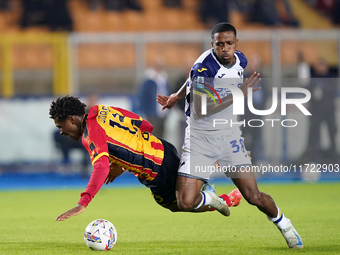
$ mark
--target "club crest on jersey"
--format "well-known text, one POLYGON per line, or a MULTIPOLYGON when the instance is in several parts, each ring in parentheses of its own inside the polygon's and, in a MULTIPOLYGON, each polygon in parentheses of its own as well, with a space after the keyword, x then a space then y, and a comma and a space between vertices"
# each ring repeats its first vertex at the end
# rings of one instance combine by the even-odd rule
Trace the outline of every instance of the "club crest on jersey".
MULTIPOLYGON (((198 76, 197 81, 199 83, 204 83, 204 77, 198 76)), ((204 87, 204 86, 203 85, 203 87, 204 87)))

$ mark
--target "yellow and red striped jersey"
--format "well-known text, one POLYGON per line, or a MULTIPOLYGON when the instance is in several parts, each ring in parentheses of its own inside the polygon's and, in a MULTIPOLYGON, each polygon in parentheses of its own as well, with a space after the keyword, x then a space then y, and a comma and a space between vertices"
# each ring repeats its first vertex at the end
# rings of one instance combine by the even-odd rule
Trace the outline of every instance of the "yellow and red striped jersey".
POLYGON ((120 108, 103 105, 98 105, 91 108, 88 114, 83 118, 83 134, 82 141, 84 146, 90 154, 92 165, 98 159, 103 156, 108 156, 110 163, 114 163, 132 172, 140 178, 148 181, 152 181, 156 177, 164 158, 164 148, 162 142, 156 137, 151 134, 153 128, 151 124, 136 114, 120 108))

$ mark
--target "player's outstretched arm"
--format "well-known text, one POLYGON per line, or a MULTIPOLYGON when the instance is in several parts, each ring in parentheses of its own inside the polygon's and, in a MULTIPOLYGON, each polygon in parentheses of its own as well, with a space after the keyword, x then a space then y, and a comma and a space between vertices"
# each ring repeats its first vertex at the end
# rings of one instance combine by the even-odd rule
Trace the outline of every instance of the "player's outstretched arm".
POLYGON ((77 206, 73 208, 62 214, 55 219, 57 221, 64 221, 64 220, 76 215, 77 215, 83 212, 84 210, 85 212, 85 207, 82 205, 78 204, 77 206))
POLYGON ((79 201, 77 206, 73 208, 62 214, 55 219, 57 221, 62 221, 71 217, 79 214, 83 212, 94 196, 95 196, 102 186, 110 171, 109 160, 107 156, 102 156, 96 160, 94 164, 94 168, 92 173, 88 184, 85 191, 81 193, 81 198, 79 201))
POLYGON ((166 96, 157 94, 157 96, 156 101, 163 106, 162 109, 162 111, 166 109, 166 108, 171 109, 179 100, 185 96, 186 92, 186 86, 189 81, 189 77, 184 83, 180 89, 175 93, 171 94, 170 96, 166 96))
POLYGON ((110 165, 110 171, 104 183, 107 185, 109 183, 111 183, 119 176, 124 172, 124 169, 120 166, 116 165, 118 164, 112 163, 110 165))

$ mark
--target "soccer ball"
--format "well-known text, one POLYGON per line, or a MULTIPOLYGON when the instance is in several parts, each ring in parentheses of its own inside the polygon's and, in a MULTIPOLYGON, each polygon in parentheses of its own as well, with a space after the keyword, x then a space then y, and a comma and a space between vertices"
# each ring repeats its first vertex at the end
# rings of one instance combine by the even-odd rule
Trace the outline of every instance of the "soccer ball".
POLYGON ((95 250, 110 250, 115 244, 117 240, 117 232, 114 226, 110 221, 103 219, 97 219, 88 224, 88 225, 85 229, 84 236, 84 240, 86 244, 90 249, 95 250))

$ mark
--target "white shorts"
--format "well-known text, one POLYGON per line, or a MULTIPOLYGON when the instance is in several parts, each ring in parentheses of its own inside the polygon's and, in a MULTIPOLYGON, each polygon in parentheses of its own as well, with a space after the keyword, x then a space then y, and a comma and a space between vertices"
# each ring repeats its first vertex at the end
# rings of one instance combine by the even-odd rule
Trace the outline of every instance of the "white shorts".
POLYGON ((194 131, 187 128, 181 161, 178 175, 202 180, 206 183, 209 179, 211 174, 215 172, 224 172, 227 176, 229 172, 234 172, 242 166, 251 166, 251 161, 244 145, 244 139, 241 135, 241 131, 238 129, 232 129, 224 132, 194 131))

